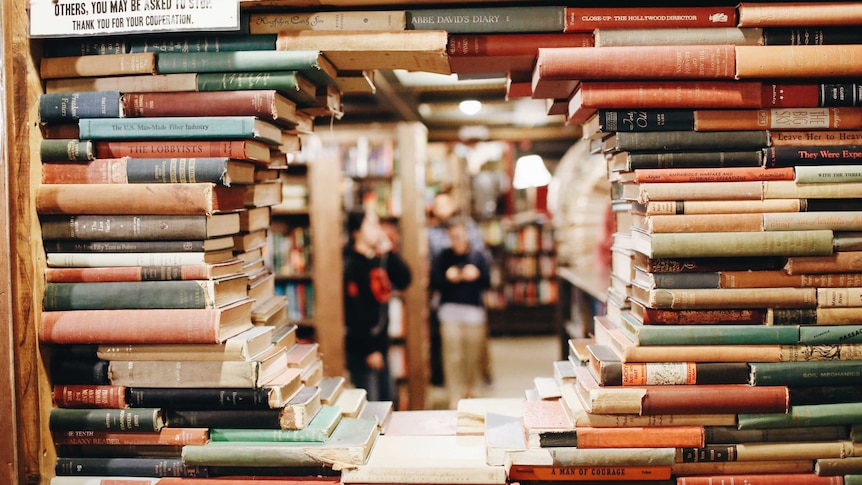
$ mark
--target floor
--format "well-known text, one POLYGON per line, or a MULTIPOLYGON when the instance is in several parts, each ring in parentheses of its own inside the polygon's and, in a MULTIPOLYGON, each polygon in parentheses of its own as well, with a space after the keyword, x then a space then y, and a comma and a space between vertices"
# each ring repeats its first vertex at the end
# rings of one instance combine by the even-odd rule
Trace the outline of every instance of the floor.
MULTIPOLYGON (((511 336, 491 337, 489 345, 494 382, 488 386, 483 386, 478 397, 524 397, 526 390, 533 387, 533 379, 540 376, 545 377, 553 376, 553 361, 561 359, 560 341, 558 337, 553 335, 543 335, 539 336, 511 336)), ((432 387, 428 393, 429 409, 446 409, 448 405, 448 394, 444 388, 432 387)))

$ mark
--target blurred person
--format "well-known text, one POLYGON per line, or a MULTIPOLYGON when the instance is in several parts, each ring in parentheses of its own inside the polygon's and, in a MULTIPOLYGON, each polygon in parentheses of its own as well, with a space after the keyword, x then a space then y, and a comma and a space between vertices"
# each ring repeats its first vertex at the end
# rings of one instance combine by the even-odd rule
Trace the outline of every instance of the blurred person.
POLYGON ((388 329, 389 325, 389 301, 393 289, 403 290, 410 284, 412 277, 410 269, 398 254, 392 251, 392 241, 381 226, 377 215, 373 211, 358 210, 347 213, 346 226, 349 239, 344 251, 345 342, 346 364, 353 386, 367 390, 368 401, 394 401, 394 383, 389 369, 388 354, 390 341, 388 329))

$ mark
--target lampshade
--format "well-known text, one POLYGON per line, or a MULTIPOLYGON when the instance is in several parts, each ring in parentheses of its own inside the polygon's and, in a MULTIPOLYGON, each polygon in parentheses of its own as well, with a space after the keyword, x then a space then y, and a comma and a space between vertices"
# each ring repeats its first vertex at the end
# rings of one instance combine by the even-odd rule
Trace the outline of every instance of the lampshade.
POLYGON ((538 187, 548 185, 552 178, 550 173, 546 167, 541 156, 533 154, 520 157, 516 161, 512 185, 516 189, 522 189, 530 187, 538 187))

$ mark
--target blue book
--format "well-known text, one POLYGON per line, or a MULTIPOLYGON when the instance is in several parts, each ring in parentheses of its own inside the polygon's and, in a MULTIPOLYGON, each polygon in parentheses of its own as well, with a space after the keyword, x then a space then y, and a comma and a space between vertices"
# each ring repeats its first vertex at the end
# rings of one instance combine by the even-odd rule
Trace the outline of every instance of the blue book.
POLYGON ((179 117, 128 118, 95 118, 79 120, 79 135, 80 139, 99 140, 166 140, 193 139, 230 140, 249 139, 258 140, 274 145, 280 145, 282 141, 282 128, 252 116, 209 116, 205 117, 185 116, 179 117))
POLYGON ((67 123, 86 118, 117 118, 123 116, 122 105, 122 96, 120 91, 83 91, 81 92, 57 93, 41 94, 39 100, 39 114, 41 123, 67 123))

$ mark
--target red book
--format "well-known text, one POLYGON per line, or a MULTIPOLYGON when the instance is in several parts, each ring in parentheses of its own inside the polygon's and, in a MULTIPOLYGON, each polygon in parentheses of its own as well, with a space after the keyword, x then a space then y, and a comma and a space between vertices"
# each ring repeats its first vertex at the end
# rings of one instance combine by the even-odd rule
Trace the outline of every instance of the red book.
POLYGON ((99 141, 95 143, 96 158, 119 158, 123 157, 142 158, 191 157, 227 157, 232 159, 245 160, 267 163, 271 160, 270 147, 264 143, 252 140, 215 141, 201 140, 192 141, 184 140, 150 140, 146 141, 99 141))
POLYGON ((620 46, 596 48, 539 48, 533 73, 534 83, 537 79, 558 80, 570 79, 583 80, 650 79, 734 79, 736 72, 735 45, 668 45, 666 46, 620 46))
POLYGON ((642 386, 600 386, 586 367, 580 366, 574 369, 577 377, 575 388, 577 394, 587 412, 598 414, 628 414, 651 415, 671 414, 772 413, 786 413, 789 408, 789 393, 786 386, 772 386, 754 387, 747 384, 660 385, 642 386))
POLYGON ((508 472, 508 479, 515 481, 532 481, 545 482, 562 481, 571 482, 582 481, 592 483, 600 481, 621 480, 662 480, 669 479, 671 475, 671 465, 604 466, 596 465, 572 466, 544 465, 512 465, 508 472))
POLYGON ((204 116, 232 116, 247 115, 289 126, 296 125, 296 103, 279 94, 274 90, 232 90, 227 91, 193 92, 153 92, 127 93, 123 95, 122 101, 126 117, 204 116))
POLYGON ((677 485, 702 485, 727 484, 736 483, 750 485, 843 485, 844 481, 842 476, 818 476, 812 473, 804 474, 769 474, 735 475, 695 476, 677 478, 677 485))
POLYGON ((590 32, 598 28, 679 28, 702 27, 737 27, 737 12, 734 6, 716 6, 712 7, 696 6, 683 7, 598 7, 594 8, 572 7, 566 7, 564 32, 590 32))
POLYGON ((448 35, 447 52, 450 57, 505 56, 529 55, 535 56, 539 48, 556 47, 590 47, 594 45, 592 33, 565 34, 553 33, 542 33, 526 34, 458 34, 448 35))
POLYGON ((207 280, 239 273, 242 268, 242 262, 238 259, 233 259, 228 262, 196 265, 166 266, 80 267, 51 267, 45 268, 46 282, 61 282, 65 283, 84 282, 110 282, 143 281, 194 280, 207 280))
POLYGON ((726 168, 702 168, 652 169, 637 169, 629 173, 630 177, 624 180, 638 183, 661 182, 672 183, 724 182, 745 181, 786 180, 794 180, 795 174, 793 167, 778 167, 774 168, 756 167, 728 167, 726 168))
POLYGON ((55 406, 65 408, 113 408, 115 409, 127 407, 125 396, 126 386, 112 385, 80 384, 69 384, 67 385, 55 385, 53 388, 52 398, 55 406))
POLYGON ((143 309, 47 311, 42 312, 38 330, 39 341, 43 343, 68 344, 195 343, 219 343, 251 327, 251 308, 253 300, 247 299, 218 309, 143 309))

